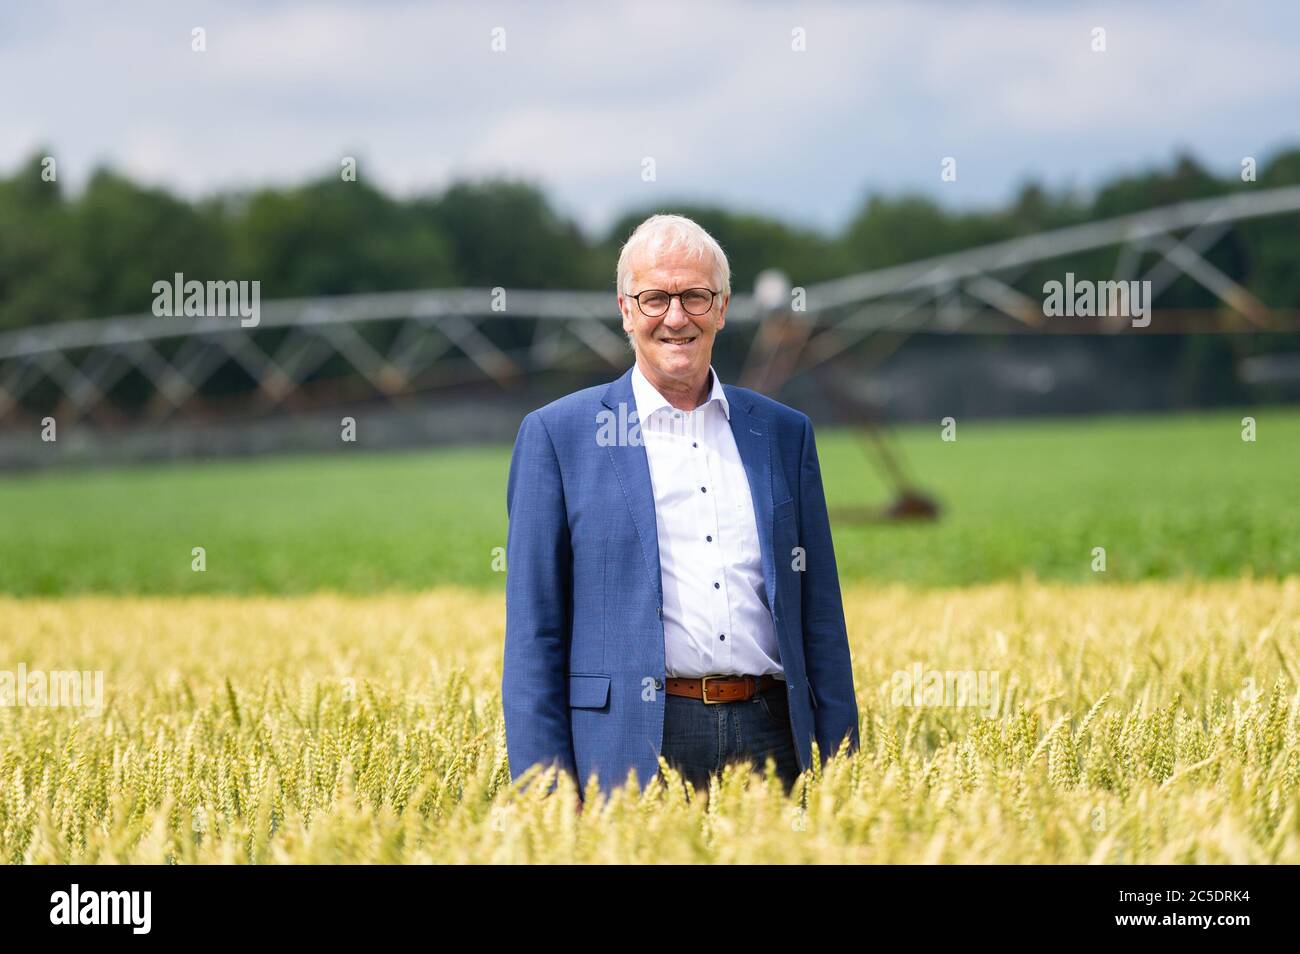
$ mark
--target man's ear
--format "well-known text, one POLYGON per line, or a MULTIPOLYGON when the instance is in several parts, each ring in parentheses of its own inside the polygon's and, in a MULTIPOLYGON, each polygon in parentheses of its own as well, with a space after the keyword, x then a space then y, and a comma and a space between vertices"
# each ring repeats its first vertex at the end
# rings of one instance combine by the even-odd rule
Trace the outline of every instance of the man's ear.
POLYGON ((725 324, 725 316, 729 303, 730 295, 728 294, 723 297, 721 305, 719 309, 719 317, 716 330, 721 330, 725 324))

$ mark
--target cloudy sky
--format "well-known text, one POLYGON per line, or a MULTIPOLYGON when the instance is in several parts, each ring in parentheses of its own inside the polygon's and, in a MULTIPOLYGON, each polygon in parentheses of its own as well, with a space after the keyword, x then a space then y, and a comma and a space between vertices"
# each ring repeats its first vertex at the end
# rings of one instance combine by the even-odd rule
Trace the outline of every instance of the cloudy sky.
POLYGON ((75 189, 94 165, 106 161, 140 179, 198 195, 227 187, 293 182, 339 168, 340 156, 358 156, 361 175, 397 194, 436 189, 459 177, 505 172, 540 184, 563 211, 596 230, 628 208, 690 198, 764 211, 805 225, 838 227, 869 191, 919 190, 956 206, 997 203, 1028 177, 1085 189, 1111 174, 1164 162, 1184 147, 1223 174, 1300 141, 1300 3, 1288 0, 1080 3, 1010 2, 700 2, 485 3, 120 0, 0 5, 0 168, 6 172, 40 146, 53 151, 62 180, 75 189), (957 159, 955 183, 939 178, 943 157, 957 159), (193 51, 193 29, 205 30, 206 52, 193 51), (642 179, 645 158, 654 158, 656 181, 642 179), (1104 29, 1105 52, 1093 52, 1095 28, 1104 29), (791 49, 798 29, 807 48, 791 49))

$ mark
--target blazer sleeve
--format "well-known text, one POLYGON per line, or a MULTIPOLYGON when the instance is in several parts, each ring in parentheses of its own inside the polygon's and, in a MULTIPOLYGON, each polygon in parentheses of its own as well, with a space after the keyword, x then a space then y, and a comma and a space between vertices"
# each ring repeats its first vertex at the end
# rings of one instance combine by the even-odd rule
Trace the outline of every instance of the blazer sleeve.
POLYGON ((572 613, 572 576, 571 547, 561 473, 553 442, 541 417, 534 410, 523 419, 512 454, 507 487, 508 536, 507 543, 506 626, 502 686, 502 697, 509 769, 514 780, 535 764, 555 765, 577 779, 569 716, 566 672, 572 613))
POLYGON ((805 415, 800 475, 800 529, 806 556, 806 565, 801 582, 802 627, 807 668, 815 702, 814 715, 817 739, 823 761, 834 754, 845 737, 850 738, 850 752, 859 748, 858 716, 850 652, 837 567, 817 449, 811 421, 805 415))

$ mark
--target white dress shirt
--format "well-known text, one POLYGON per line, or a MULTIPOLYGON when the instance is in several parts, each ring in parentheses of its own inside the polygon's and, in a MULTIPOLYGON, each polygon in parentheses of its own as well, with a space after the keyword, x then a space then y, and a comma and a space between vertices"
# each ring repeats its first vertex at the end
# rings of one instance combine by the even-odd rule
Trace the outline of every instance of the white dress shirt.
POLYGON ((731 429, 729 404, 715 371, 710 365, 711 395, 704 404, 689 413, 672 407, 635 365, 631 380, 644 446, 647 453, 655 506, 663 595, 666 671, 669 677, 696 677, 715 674, 783 675, 778 643, 766 593, 757 523, 748 479, 731 429))

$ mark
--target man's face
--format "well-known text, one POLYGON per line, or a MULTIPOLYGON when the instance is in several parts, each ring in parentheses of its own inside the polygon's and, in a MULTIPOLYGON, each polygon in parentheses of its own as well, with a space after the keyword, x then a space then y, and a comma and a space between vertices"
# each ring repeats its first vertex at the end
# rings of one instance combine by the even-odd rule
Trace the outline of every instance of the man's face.
MULTIPOLYGON (((656 371, 660 377, 694 384, 707 374, 715 335, 724 325, 728 299, 717 294, 709 311, 701 316, 690 315, 683 309, 680 298, 673 298, 666 313, 658 317, 647 317, 635 301, 620 291, 618 299, 623 318, 623 328, 631 337, 635 351, 651 379, 656 371)), ((634 295, 653 288, 675 294, 695 287, 715 290, 711 261, 701 262, 684 250, 645 253, 632 264, 630 293, 634 295)))

